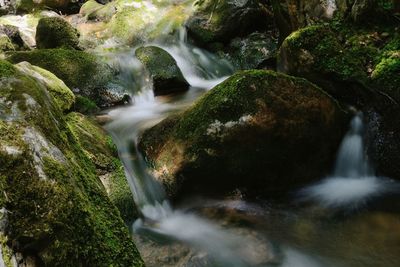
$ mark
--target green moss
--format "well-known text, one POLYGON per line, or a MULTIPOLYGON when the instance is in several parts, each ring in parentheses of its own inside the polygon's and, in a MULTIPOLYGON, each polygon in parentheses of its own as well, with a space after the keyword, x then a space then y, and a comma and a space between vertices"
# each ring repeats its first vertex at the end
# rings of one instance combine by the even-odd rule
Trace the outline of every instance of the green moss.
POLYGON ((299 53, 303 49, 309 51, 312 57, 314 70, 310 70, 326 75, 330 74, 337 75, 337 78, 341 80, 355 80, 364 81, 366 76, 361 67, 362 65, 358 57, 354 57, 353 53, 348 50, 344 50, 340 43, 339 43, 336 35, 328 26, 314 25, 299 30, 291 34, 284 42, 283 46, 295 54, 299 53))
POLYGON ((4 267, 13 267, 12 258, 13 254, 11 249, 8 247, 7 242, 8 241, 7 237, 0 233, 0 243, 2 255, 1 255, 5 265, 4 267))
POLYGON ((66 48, 79 49, 79 34, 77 30, 70 25, 67 21, 60 17, 47 17, 40 19, 36 29, 36 42, 37 48, 41 49, 52 48, 59 48, 61 47, 66 48))
POLYGON ((3 78, 11 77, 11 76, 15 75, 16 71, 15 67, 10 63, 6 61, 2 60, 0 60, 0 77, 3 78))
POLYGON ((167 52, 159 47, 151 46, 141 47, 135 50, 135 54, 137 58, 141 61, 146 68, 151 74, 154 79, 167 79, 176 76, 180 79, 184 79, 182 74, 176 63, 175 59, 167 52))
POLYGON ((54 99, 56 103, 60 108, 63 111, 69 110, 75 101, 75 96, 69 88, 65 85, 63 81, 56 77, 55 75, 48 71, 39 67, 31 65, 27 62, 22 62, 16 65, 21 71, 34 78, 40 83, 41 83, 45 86, 47 90, 54 99))
POLYGON ((7 35, 0 35, 0 51, 4 52, 5 51, 14 51, 15 49, 15 48, 10 39, 7 35))
POLYGON ((136 207, 131 190, 127 181, 124 168, 118 160, 115 164, 115 169, 109 181, 110 185, 108 192, 109 192, 109 197, 111 201, 118 209, 121 214, 122 218, 127 222, 131 222, 138 217, 138 215, 136 207))
POLYGON ((73 90, 75 89, 79 89, 80 93, 96 101, 98 97, 99 89, 104 88, 108 82, 112 75, 110 68, 100 61, 95 56, 82 51, 69 50, 63 49, 43 49, 26 52, 12 52, 7 59, 13 63, 18 63, 22 61, 27 61, 32 64, 48 70, 64 81, 67 86, 73 90))
POLYGON ((71 130, 74 134, 77 140, 87 156, 96 167, 98 175, 101 175, 105 188, 112 203, 117 207, 125 221, 130 221, 137 217, 136 207, 133 200, 133 196, 127 181, 123 167, 117 156, 118 154, 115 145, 110 137, 94 122, 80 114, 76 113, 70 113, 67 117, 67 121, 71 130))
POLYGON ((398 101, 400 101, 400 50, 396 50, 398 51, 386 52, 381 61, 377 65, 374 70, 371 76, 373 82, 377 87, 383 91, 388 93, 398 101))
POLYGON ((93 114, 97 113, 100 109, 98 107, 95 102, 86 97, 78 95, 77 97, 76 95, 76 100, 74 106, 73 105, 73 110, 84 114, 93 114))
POLYGON ((104 5, 98 3, 94 0, 89 0, 83 4, 80 10, 80 14, 86 17, 87 19, 92 20, 109 21, 116 11, 115 3, 113 2, 109 2, 108 4, 104 5))
MULTIPOLYGON (((4 114, 8 119, 0 122, 0 170, 2 182, 1 189, 6 190, 7 200, 4 207, 9 211, 9 222, 12 227, 7 234, 8 242, 13 250, 39 258, 39 262, 46 266, 143 266, 143 263, 120 216, 118 211, 109 199, 98 176, 96 166, 86 153, 79 135, 74 132, 54 99, 45 93, 45 88, 34 79, 13 68, 13 76, 9 79, 2 75, 2 88, 0 96, 5 102, 14 104, 5 106, 4 114), (15 147, 18 153, 9 153, 4 147, 15 147), (10 117, 13 113, 17 113, 14 117, 10 117), (33 134, 34 139, 28 138, 33 134)), ((5 74, 9 72, 10 66, 6 62, 5 74)), ((108 146, 109 139, 103 138, 104 145, 108 146)), ((110 160, 110 166, 115 164, 110 160)), ((94 145, 100 140, 95 140, 94 145)), ((100 137, 94 134, 94 138, 100 137)))
POLYGON ((110 35, 114 36, 123 40, 127 43, 132 44, 137 44, 143 42, 143 37, 142 35, 144 30, 148 23, 145 19, 144 14, 144 10, 131 7, 126 7, 114 15, 110 21, 108 28, 110 35))
POLYGON ((143 133, 139 146, 154 169, 155 176, 164 183, 169 194, 175 196, 177 192, 190 194, 191 190, 211 195, 214 190, 229 190, 243 186, 257 192, 261 188, 272 191, 277 188, 287 188, 306 181, 312 177, 318 177, 317 173, 329 165, 345 128, 345 117, 335 101, 320 89, 306 80, 270 71, 260 70, 238 72, 208 92, 191 107, 181 114, 171 117, 143 133), (300 179, 296 171, 292 172, 296 168, 311 171, 300 179), (319 144, 326 144, 325 138, 331 139, 333 146, 322 150, 319 144), (292 165, 282 169, 280 161, 292 165), (210 182, 214 183, 212 189, 207 186, 210 182), (335 129, 333 134, 328 129, 335 129))
POLYGON ((136 57, 140 60, 147 70, 152 78, 155 95, 159 95, 166 94, 174 92, 184 91, 189 88, 189 84, 185 79, 175 60, 169 53, 159 47, 151 46, 137 48, 135 52, 136 57))

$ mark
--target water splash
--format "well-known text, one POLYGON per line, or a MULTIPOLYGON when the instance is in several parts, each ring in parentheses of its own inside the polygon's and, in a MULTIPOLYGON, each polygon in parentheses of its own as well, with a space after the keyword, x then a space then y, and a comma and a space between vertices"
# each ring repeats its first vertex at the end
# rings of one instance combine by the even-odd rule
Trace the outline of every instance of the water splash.
POLYGON ((363 137, 364 129, 362 113, 359 113, 352 119, 348 133, 345 136, 339 149, 337 160, 333 176, 327 178, 300 191, 300 198, 305 201, 317 201, 321 206, 331 208, 339 208, 343 207, 347 209, 355 209, 365 204, 372 198, 386 194, 397 190, 398 186, 395 182, 383 177, 376 177, 369 163, 364 150, 363 137))

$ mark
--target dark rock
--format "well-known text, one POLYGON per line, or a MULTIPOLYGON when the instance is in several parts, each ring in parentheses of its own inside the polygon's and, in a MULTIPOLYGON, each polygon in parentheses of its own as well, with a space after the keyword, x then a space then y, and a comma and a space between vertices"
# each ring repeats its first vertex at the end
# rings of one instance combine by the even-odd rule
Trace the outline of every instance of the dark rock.
POLYGON ((335 157, 336 150, 347 127, 347 116, 333 99, 316 86, 305 80, 269 71, 260 70, 239 72, 210 91, 193 106, 182 114, 171 117, 143 133, 139 146, 154 169, 155 176, 164 183, 169 194, 174 197, 192 193, 216 194, 226 193, 240 187, 249 195, 261 195, 266 196, 277 195, 324 176, 329 172, 335 157))
POLYGON ((227 49, 227 53, 230 60, 238 69, 244 70, 265 68, 276 69, 277 40, 268 33, 263 33, 255 32, 243 38, 236 38, 231 41, 227 49))
POLYGON ((157 97, 157 95, 165 95, 177 92, 181 92, 185 91, 189 89, 189 85, 183 76, 181 71, 177 65, 176 61, 169 53, 162 49, 158 47, 152 46, 138 48, 135 53, 136 57, 142 62, 146 69, 149 73, 153 82, 154 93, 157 97))
POLYGON ((200 0, 195 3, 197 9, 190 19, 187 21, 186 26, 188 30, 189 37, 193 38, 198 43, 203 46, 207 46, 212 43, 228 43, 232 38, 242 36, 258 30, 262 31, 273 27, 273 16, 271 12, 262 1, 256 0, 230 1, 226 0, 200 0))

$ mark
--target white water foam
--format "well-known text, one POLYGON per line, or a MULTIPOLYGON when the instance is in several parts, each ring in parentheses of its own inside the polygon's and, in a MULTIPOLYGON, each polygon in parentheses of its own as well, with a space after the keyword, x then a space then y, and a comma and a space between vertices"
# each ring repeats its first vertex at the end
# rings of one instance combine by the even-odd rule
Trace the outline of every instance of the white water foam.
POLYGON ((334 175, 323 180, 300 191, 300 199, 307 201, 313 201, 318 202, 321 206, 329 208, 340 208, 353 209, 358 208, 363 205, 372 198, 383 195, 387 193, 396 191, 398 188, 398 184, 386 178, 375 176, 365 154, 363 142, 363 130, 362 115, 358 114, 351 122, 350 129, 344 138, 340 147, 334 173, 334 175))

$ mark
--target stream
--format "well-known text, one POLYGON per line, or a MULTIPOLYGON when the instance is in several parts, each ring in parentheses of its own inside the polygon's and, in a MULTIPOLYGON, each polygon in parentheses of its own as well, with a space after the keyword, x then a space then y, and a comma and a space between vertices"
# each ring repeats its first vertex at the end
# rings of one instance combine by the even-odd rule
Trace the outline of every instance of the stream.
POLYGON ((143 130, 154 125, 171 114, 185 109, 208 90, 221 82, 234 72, 234 68, 229 62, 222 60, 206 51, 191 45, 186 41, 186 33, 182 29, 174 40, 148 43, 163 48, 173 56, 191 87, 187 93, 174 96, 154 97, 151 81, 138 60, 134 56, 135 48, 116 49, 102 54, 114 68, 118 68, 120 82, 115 86, 131 92, 132 101, 130 105, 110 110, 111 122, 105 126, 116 144, 141 218, 130 224, 136 243, 147 266, 154 267, 167 266, 198 267, 202 266, 229 267, 271 266, 290 267, 326 267, 397 266, 400 261, 399 245, 400 217, 397 213, 380 209, 379 203, 387 203, 396 199, 399 186, 389 179, 376 176, 365 155, 363 140, 365 132, 361 112, 355 115, 339 149, 336 165, 332 162, 333 174, 319 182, 294 192, 291 204, 275 204, 262 199, 253 204, 240 199, 234 200, 201 199, 182 201, 172 207, 162 187, 151 175, 142 156, 137 148, 138 138, 143 130))

